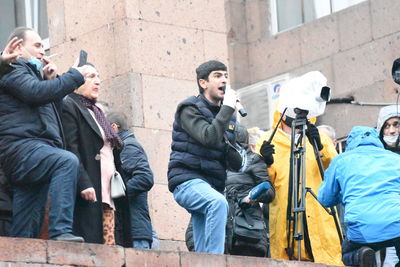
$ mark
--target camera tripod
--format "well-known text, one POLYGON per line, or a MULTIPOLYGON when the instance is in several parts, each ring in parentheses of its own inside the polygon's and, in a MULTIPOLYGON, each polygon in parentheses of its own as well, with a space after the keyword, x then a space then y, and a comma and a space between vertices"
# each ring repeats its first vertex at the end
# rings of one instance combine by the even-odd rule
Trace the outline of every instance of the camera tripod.
MULTIPOLYGON (((294 252, 295 242, 297 242, 297 260, 301 261, 301 241, 305 239, 305 245, 307 245, 306 240, 308 240, 308 231, 306 223, 306 194, 310 193, 320 205, 324 208, 327 213, 333 217, 340 241, 341 243, 343 240, 342 234, 336 214, 337 214, 334 208, 326 208, 321 205, 312 189, 306 186, 306 129, 308 122, 307 117, 308 111, 299 109, 294 109, 296 117, 291 126, 292 131, 291 136, 290 167, 290 173, 288 191, 287 222, 287 238, 288 246, 285 250, 288 255, 290 260, 294 259, 294 252), (296 129, 301 134, 296 143, 296 129)), ((318 165, 322 180, 324 171, 317 145, 314 139, 312 144, 318 165)))

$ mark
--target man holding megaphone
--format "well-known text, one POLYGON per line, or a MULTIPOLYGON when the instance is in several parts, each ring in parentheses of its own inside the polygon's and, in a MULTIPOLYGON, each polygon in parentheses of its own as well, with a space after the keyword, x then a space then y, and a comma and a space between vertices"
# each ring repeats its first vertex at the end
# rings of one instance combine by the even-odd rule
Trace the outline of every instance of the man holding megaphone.
POLYGON ((234 115, 238 100, 235 91, 227 87, 228 81, 227 67, 219 61, 211 60, 200 65, 196 70, 199 95, 190 97, 178 105, 173 126, 171 152, 168 170, 168 186, 178 204, 187 210, 192 216, 194 242, 196 252, 203 252, 219 254, 224 254, 225 229, 228 209, 227 201, 222 193, 225 187, 226 172, 228 157, 229 144, 235 144, 235 137, 236 119, 234 115))

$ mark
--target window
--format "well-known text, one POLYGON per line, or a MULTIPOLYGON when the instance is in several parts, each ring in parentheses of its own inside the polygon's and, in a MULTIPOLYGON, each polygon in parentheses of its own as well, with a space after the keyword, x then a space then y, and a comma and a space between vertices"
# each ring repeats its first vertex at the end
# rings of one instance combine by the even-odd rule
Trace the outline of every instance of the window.
POLYGON ((48 30, 47 13, 47 9, 46 0, 0 0, 0 16, 1 20, 0 35, 0 51, 5 47, 9 34, 17 27, 24 26, 32 28, 39 33, 42 38, 44 42, 45 49, 49 48, 48 30))
POLYGON ((271 2, 272 29, 274 33, 280 32, 289 29, 330 14, 365 1, 366 0, 270 0, 271 2))

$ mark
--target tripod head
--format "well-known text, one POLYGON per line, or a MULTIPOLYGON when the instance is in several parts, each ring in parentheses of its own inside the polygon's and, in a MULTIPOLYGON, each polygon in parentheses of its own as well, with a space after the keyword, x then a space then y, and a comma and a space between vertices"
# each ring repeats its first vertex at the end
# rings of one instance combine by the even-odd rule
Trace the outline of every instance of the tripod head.
POLYGON ((307 116, 309 112, 310 111, 298 108, 294 108, 294 111, 296 115, 296 118, 294 119, 307 119, 307 116))

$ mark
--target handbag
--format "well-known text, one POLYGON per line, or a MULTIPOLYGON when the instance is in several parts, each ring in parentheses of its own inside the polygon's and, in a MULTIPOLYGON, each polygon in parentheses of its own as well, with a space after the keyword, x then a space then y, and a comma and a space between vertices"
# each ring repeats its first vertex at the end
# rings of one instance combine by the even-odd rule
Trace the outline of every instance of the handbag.
POLYGON ((241 207, 238 200, 241 199, 248 194, 247 191, 239 192, 233 187, 225 192, 229 207, 228 219, 226 227, 226 234, 225 249, 226 253, 233 255, 257 256, 266 257, 268 250, 268 235, 261 208, 259 205, 252 205, 245 207, 241 207))
POLYGON ((265 230, 264 224, 262 221, 250 219, 250 216, 246 215, 245 211, 242 215, 236 215, 233 220, 233 237, 234 239, 238 239, 252 243, 256 243, 260 241, 263 237, 263 233, 265 230))
POLYGON ((126 187, 124 182, 119 172, 115 170, 114 174, 111 179, 111 197, 113 198, 117 198, 122 197, 126 195, 125 190, 126 192, 126 187))

